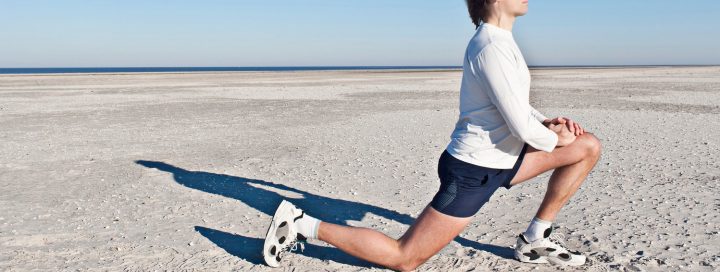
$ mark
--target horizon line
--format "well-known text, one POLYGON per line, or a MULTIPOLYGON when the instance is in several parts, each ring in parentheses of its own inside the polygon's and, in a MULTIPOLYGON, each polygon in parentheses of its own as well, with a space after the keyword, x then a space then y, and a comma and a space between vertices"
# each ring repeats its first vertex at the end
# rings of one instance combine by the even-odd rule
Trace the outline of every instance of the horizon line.
MULTIPOLYGON (((435 69, 446 70, 461 70, 463 66, 441 66, 436 66, 165 66, 159 66, 155 67, 151 66, 105 67, 29 67, 7 68, 0 68, 0 75, 35 74, 75 74, 86 73, 90 74, 97 73, 147 73, 202 72, 281 72, 304 71, 337 71, 360 70, 431 70, 435 69)), ((672 67, 709 67, 720 66, 717 64, 670 64, 666 65, 658 64, 653 65, 529 65, 529 69, 560 69, 564 68, 577 69, 587 69, 598 68, 602 69, 615 68, 649 68, 672 67)))
MULTIPOLYGON (((336 67, 340 68, 369 67, 379 67, 377 68, 391 67, 462 67, 462 65, 282 65, 278 66, 261 65, 257 66, 46 66, 24 67, 0 67, 0 69, 100 69, 115 68, 119 69, 126 68, 317 68, 336 67)), ((720 66, 720 63, 716 64, 582 64, 560 65, 555 64, 551 65, 528 65, 528 67, 618 67, 637 66, 641 67, 652 66, 720 66)))

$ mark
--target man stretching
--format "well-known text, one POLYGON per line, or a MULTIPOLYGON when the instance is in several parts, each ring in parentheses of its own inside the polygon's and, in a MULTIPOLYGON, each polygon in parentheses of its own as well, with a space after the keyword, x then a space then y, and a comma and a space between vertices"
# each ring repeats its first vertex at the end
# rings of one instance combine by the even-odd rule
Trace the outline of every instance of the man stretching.
POLYGON ((463 231, 475 214, 499 187, 509 188, 553 169, 544 198, 535 216, 530 222, 527 230, 518 236, 514 257, 521 262, 569 265, 583 265, 586 259, 583 254, 566 249, 556 235, 552 234, 552 224, 560 210, 577 190, 599 159, 601 146, 599 140, 570 119, 560 117, 549 119, 529 105, 530 73, 511 31, 516 18, 528 12, 527 0, 467 0, 470 16, 478 29, 468 45, 464 60, 462 83, 460 91, 460 115, 448 146, 440 157, 438 167, 440 186, 436 195, 402 237, 394 239, 372 229, 344 226, 322 222, 285 201, 279 205, 267 233, 262 255, 269 266, 278 267, 283 253, 294 247, 299 240, 320 239, 353 256, 396 270, 413 270, 439 251, 463 231))

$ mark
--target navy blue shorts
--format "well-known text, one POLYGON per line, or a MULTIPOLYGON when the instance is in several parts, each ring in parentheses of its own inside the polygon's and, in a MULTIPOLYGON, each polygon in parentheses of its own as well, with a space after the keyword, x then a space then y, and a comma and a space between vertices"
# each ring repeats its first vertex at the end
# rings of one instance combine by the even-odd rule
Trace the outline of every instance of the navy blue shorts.
POLYGON ((434 209, 444 214, 456 217, 469 217, 474 215, 484 204, 488 202, 493 193, 501 186, 509 189, 511 187, 510 183, 517 172, 524 158, 528 145, 525 144, 515 164, 512 169, 500 169, 488 168, 475 165, 456 159, 445 150, 439 160, 438 169, 438 173, 441 185, 439 190, 434 197, 431 204, 434 209))

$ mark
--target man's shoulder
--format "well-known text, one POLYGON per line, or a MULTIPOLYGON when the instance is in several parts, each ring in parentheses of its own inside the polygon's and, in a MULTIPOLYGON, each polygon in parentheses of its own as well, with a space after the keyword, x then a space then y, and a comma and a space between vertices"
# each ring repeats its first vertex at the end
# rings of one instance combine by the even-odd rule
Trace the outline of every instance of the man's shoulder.
POLYGON ((479 33, 479 34, 473 37, 468 45, 467 56, 470 59, 479 57, 482 53, 488 51, 499 52, 505 54, 513 54, 514 42, 515 41, 509 40, 505 37, 493 35, 491 33, 483 34, 479 33))
POLYGON ((468 48, 466 57, 470 60, 485 58, 489 56, 496 55, 500 55, 508 58, 509 59, 515 59, 514 55, 515 55, 512 44, 507 41, 500 39, 496 40, 491 40, 487 42, 481 43, 476 44, 474 47, 468 48))

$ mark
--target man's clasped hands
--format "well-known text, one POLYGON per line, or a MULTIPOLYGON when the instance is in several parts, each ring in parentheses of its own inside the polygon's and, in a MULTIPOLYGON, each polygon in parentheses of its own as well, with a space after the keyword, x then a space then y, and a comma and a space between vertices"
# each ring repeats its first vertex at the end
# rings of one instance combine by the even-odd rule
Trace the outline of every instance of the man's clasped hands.
POLYGON ((558 142, 557 146, 564 146, 568 145, 574 141, 577 137, 585 133, 585 130, 577 123, 570 119, 566 117, 558 117, 551 119, 547 119, 541 123, 558 135, 558 142))

